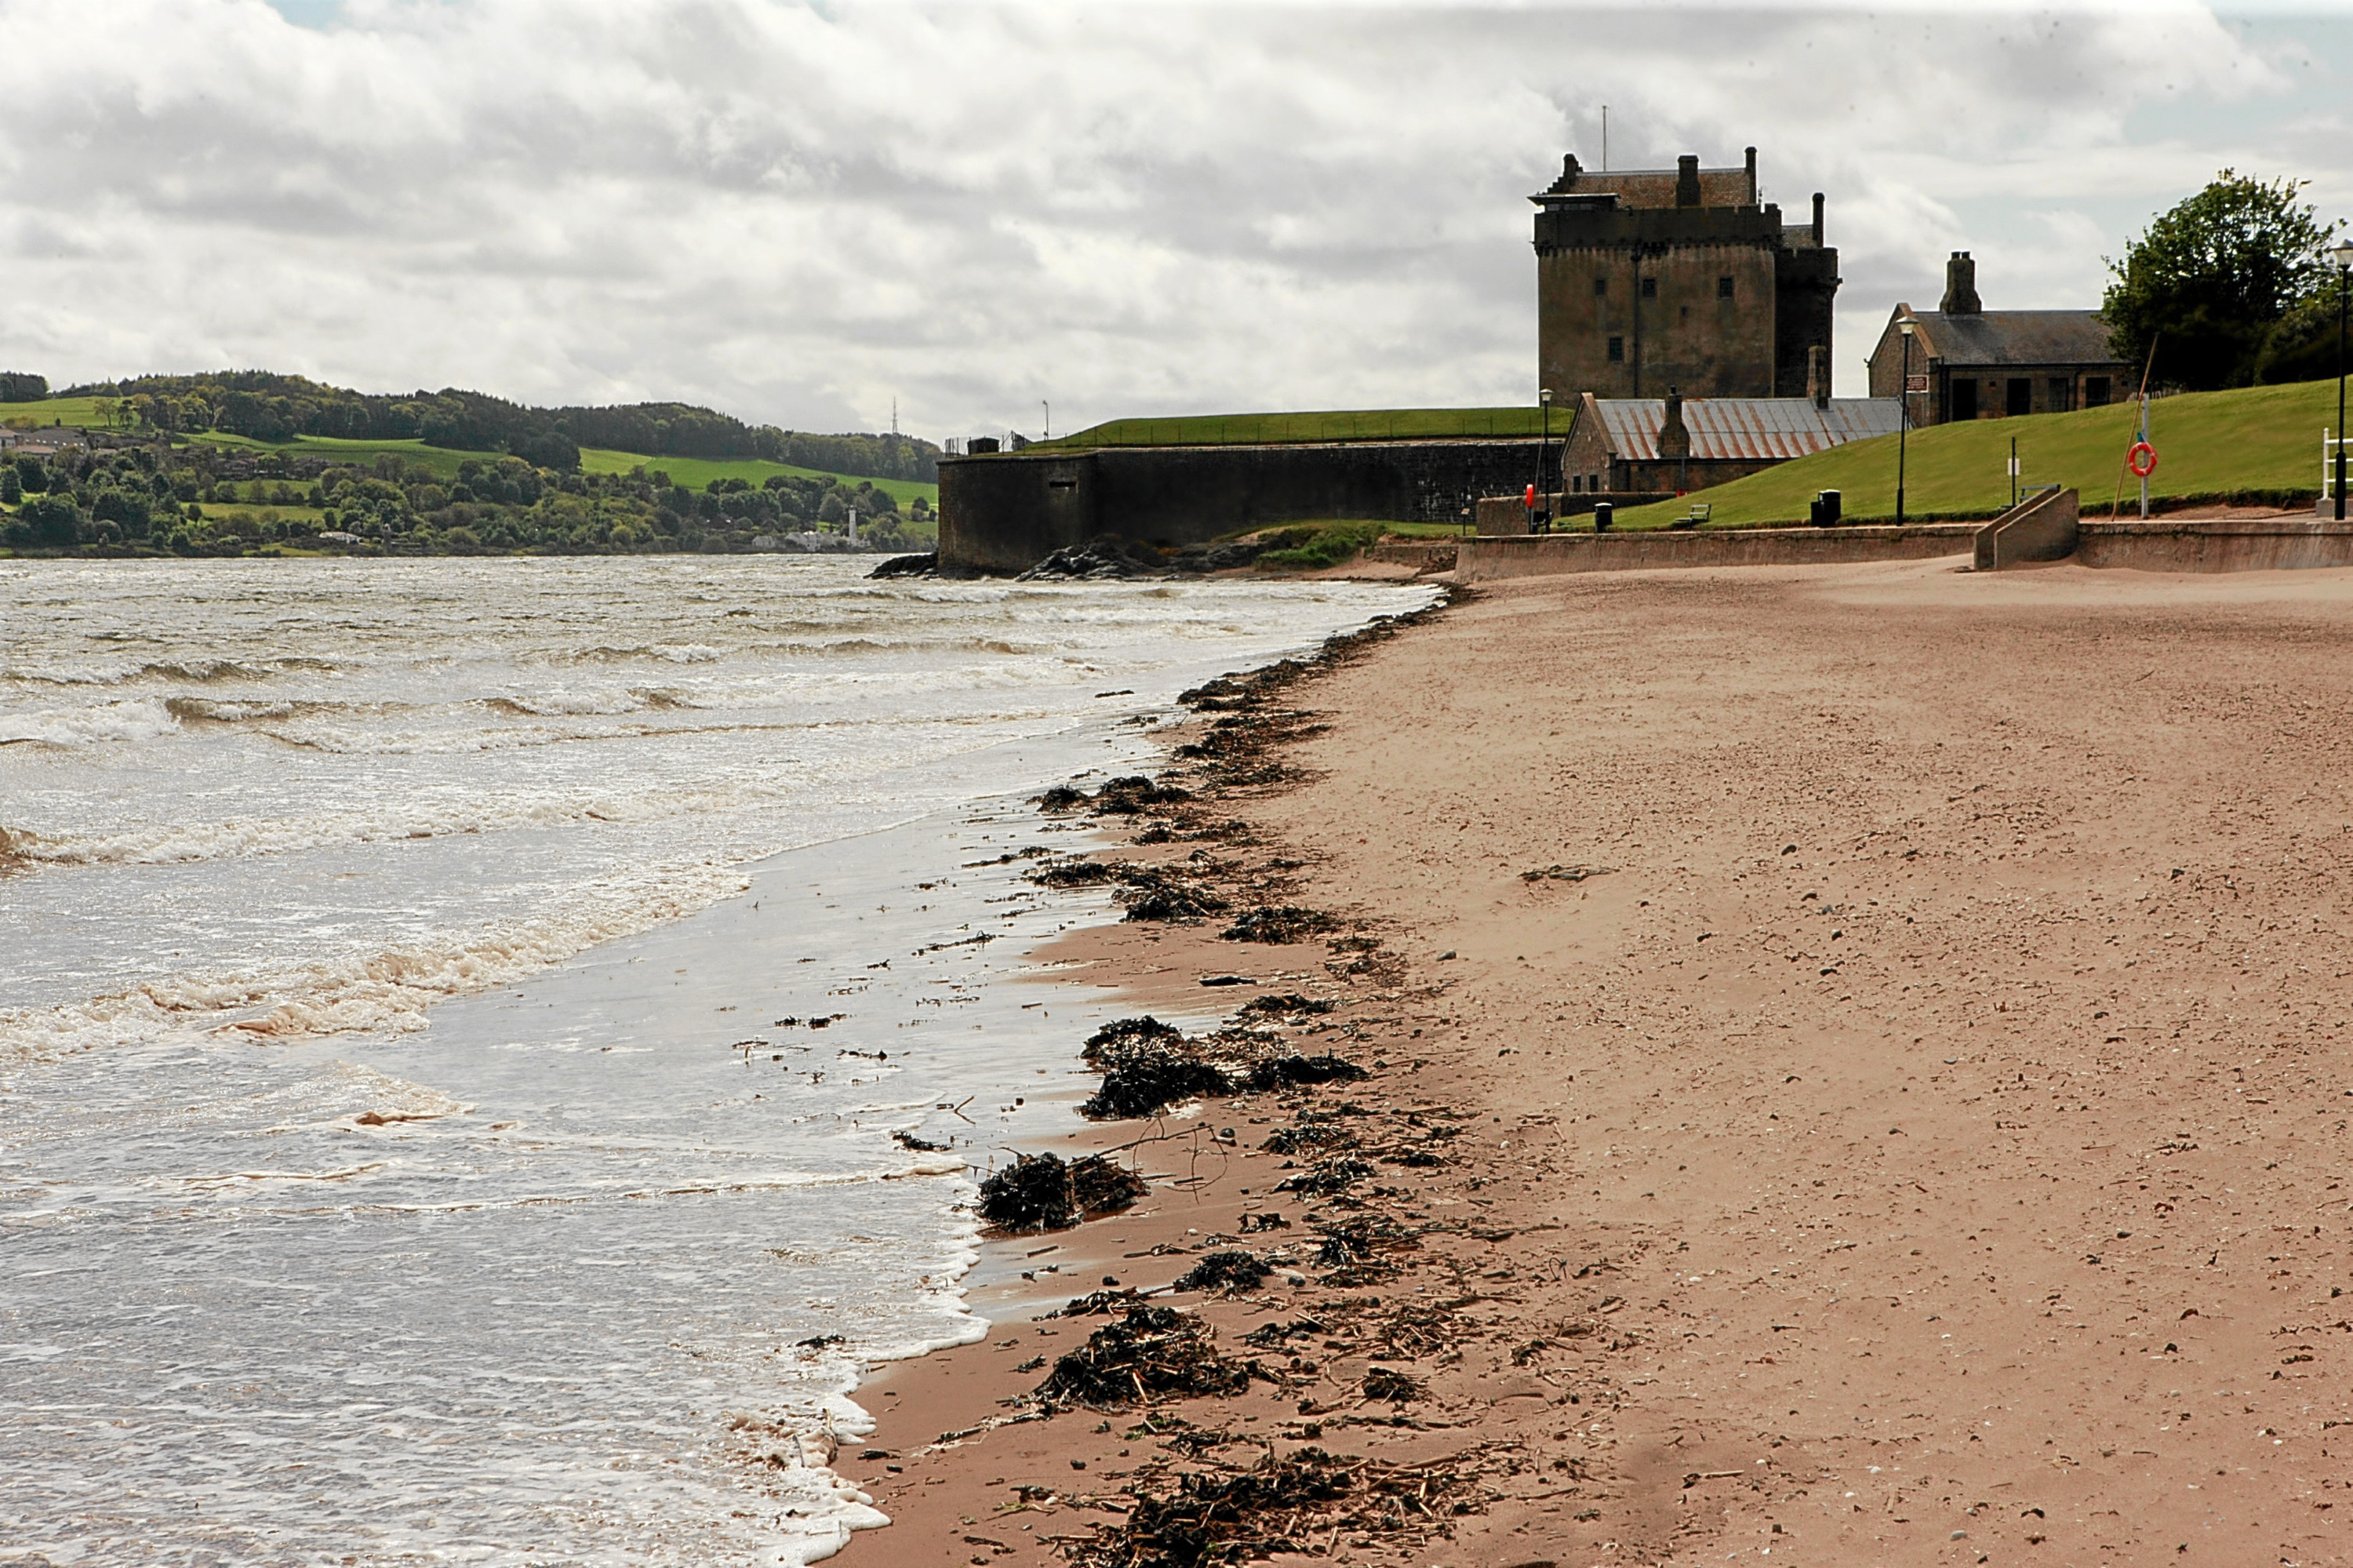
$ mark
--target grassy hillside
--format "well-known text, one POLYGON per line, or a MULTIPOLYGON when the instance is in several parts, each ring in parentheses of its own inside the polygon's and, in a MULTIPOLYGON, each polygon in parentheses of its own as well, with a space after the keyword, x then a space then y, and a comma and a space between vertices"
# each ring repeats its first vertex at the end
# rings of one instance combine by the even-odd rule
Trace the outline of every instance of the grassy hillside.
MULTIPOLYGON (((371 464, 378 454, 393 454, 445 480, 455 478, 459 464, 469 460, 495 464, 500 453, 431 447, 417 440, 372 440, 302 436, 278 444, 220 432, 203 432, 189 438, 224 448, 324 458, 330 461, 371 464)), ((582 471, 592 473, 626 473, 639 465, 670 472, 674 482, 700 492, 714 478, 740 478, 757 487, 772 473, 797 477, 832 477, 854 488, 860 478, 757 460, 724 461, 679 457, 660 457, 583 448, 582 471)), ((0 419, 24 418, 38 425, 99 425, 92 397, 54 398, 36 403, 0 404, 0 419)), ((903 509, 919 495, 936 507, 937 484, 908 480, 874 479, 874 487, 893 496, 903 509)))
POLYGON ((215 431, 192 435, 189 440, 226 449, 322 458, 332 462, 369 465, 380 455, 390 454, 433 472, 439 480, 454 480, 460 463, 470 460, 488 464, 498 462, 501 453, 427 447, 420 440, 370 440, 304 436, 276 444, 215 431))
MULTIPOLYGON (((1233 414, 1113 420, 1033 447, 1081 449, 1106 446, 1169 446, 1406 440, 1473 436, 1535 437, 1545 432, 1545 414, 1538 406, 1484 408, 1442 408, 1233 414)), ((1549 426, 1554 439, 1565 437, 1573 420, 1570 408, 1556 407, 1549 426)))
MULTIPOLYGON (((2008 504, 2010 442, 2016 439, 2025 486, 2056 483, 2079 489, 2085 512, 2107 510, 2138 418, 2136 406, 2121 404, 2102 408, 1933 427, 1911 432, 1906 467, 1906 512, 1909 518, 1989 514, 2008 504)), ((2317 492, 2321 432, 2337 422, 2334 380, 2176 396, 2151 404, 2151 441, 2160 457, 2150 484, 2152 497, 2218 496, 2247 492, 2317 492)), ((1887 436, 1791 461, 1753 476, 1692 494, 1712 505, 1711 525, 1806 521, 1810 501, 1821 489, 1840 489, 1848 520, 1892 518, 1898 455, 1896 436, 1887 436)), ((1686 500, 1621 512, 1619 521, 1630 527, 1662 526, 1689 507, 1686 500)), ((2126 506, 2137 498, 2137 483, 2126 478, 2126 506)))
POLYGON ((758 460, 727 461, 677 457, 651 457, 618 451, 582 449, 582 471, 592 473, 626 473, 638 466, 668 472, 675 482, 700 491, 715 478, 741 478, 757 488, 771 474, 805 478, 829 476, 852 488, 870 482, 876 490, 891 494, 903 508, 919 495, 934 508, 938 501, 937 484, 909 480, 878 478, 868 480, 758 460))

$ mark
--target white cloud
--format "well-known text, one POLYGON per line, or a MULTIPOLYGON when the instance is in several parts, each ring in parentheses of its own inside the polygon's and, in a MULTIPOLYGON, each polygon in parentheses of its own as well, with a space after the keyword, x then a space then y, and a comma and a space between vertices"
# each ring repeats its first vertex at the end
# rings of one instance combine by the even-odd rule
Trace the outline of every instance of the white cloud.
POLYGON ((1823 188, 1845 275, 1838 360, 1849 378, 1896 295, 1933 298, 1946 249, 1974 249, 1989 303, 2060 304, 2096 297, 2101 252, 2226 162, 2316 175, 2325 196, 2352 193, 2332 105, 2266 117, 2260 106, 2296 88, 2300 37, 2260 47, 2200 7, 1694 9, 792 5, 771 0, 347 0, 340 11, 302 0, 303 27, 259 0, 0 0, 0 240, 12 295, 0 304, 0 363, 65 378, 259 365, 375 389, 458 384, 540 402, 678 397, 801 428, 881 424, 896 395, 908 428, 934 436, 1034 421, 1048 397, 1059 427, 1129 413, 1249 408, 1482 403, 1527 397, 1534 361, 1526 196, 1572 147, 1596 159, 1600 103, 1609 103, 1613 162, 1732 161, 1757 143, 1768 189, 1795 214, 1823 188))

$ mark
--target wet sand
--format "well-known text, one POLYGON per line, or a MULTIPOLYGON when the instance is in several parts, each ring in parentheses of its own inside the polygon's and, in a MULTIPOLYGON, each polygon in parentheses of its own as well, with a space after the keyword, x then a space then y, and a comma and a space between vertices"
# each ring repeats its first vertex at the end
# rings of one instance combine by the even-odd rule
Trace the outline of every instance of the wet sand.
POLYGON ((1136 1211, 1053 1235, 994 1243, 973 1300, 997 1324, 987 1343, 892 1368, 859 1395, 881 1421, 871 1449, 839 1462, 898 1523, 850 1544, 847 1562, 1049 1563, 1113 1525, 1188 1472, 1218 1484, 1308 1446, 1403 1467, 1432 1507, 1304 1503, 1254 1531, 1322 1561, 1504 1565, 1705 1563, 2344 1563, 2353 1491, 2353 1266, 2344 1158, 2353 1086, 2339 1056, 2353 1002, 2342 888, 2353 842, 2353 572, 2164 577, 2063 567, 1976 578, 1947 563, 1535 578, 1496 586, 1283 695, 1324 727, 1279 750, 1304 777, 1198 801, 1202 817, 1247 821, 1255 842, 1177 841, 1121 853, 1194 867, 1239 902, 1293 902, 1342 913, 1381 947, 1227 943, 1218 926, 1124 925, 1065 940, 1061 985, 1114 987, 1139 1011, 1200 1001, 1199 977, 1238 972, 1341 1004, 1293 1033, 1378 1069, 1364 1083, 1205 1103, 1197 1117, 1089 1128, 1099 1146, 1164 1133, 1140 1152, 1156 1190, 1136 1211), (1104 1319, 1038 1319, 1083 1286, 1165 1287, 1211 1245, 1283 1250, 1293 1260, 1240 1296, 1176 1296, 1219 1329, 1219 1353, 1261 1362, 1246 1395, 1118 1412, 1075 1409, 939 1442, 997 1418, 1104 1319), (1311 1166, 1255 1147, 1321 1115, 1384 1153, 1340 1200, 1269 1192, 1311 1166), (1374 1216, 1404 1232, 1364 1283, 1311 1262, 1317 1233, 1374 1216), (1322 1326, 1268 1349, 1240 1335, 1303 1319, 1322 1326), (1414 1380, 1406 1401, 1366 1396, 1380 1372, 1414 1380), (1288 1229, 1242 1232, 1241 1215, 1272 1211, 1288 1229))

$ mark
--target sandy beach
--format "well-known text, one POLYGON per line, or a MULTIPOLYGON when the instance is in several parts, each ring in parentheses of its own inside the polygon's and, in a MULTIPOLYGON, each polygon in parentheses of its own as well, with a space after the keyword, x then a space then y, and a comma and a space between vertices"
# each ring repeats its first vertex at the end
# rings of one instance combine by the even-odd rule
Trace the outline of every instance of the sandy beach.
MULTIPOLYGON (((1238 902, 1271 876, 1380 939, 1378 952, 1219 941, 1218 925, 1124 924, 1075 943, 1064 984, 1117 986, 1140 1012, 1200 998, 1199 978, 1236 973, 1340 1003, 1312 1024, 1374 1073, 1363 1083, 1210 1101, 1140 1153, 1156 1191, 1134 1211, 1068 1232, 997 1242, 975 1285, 989 1342, 892 1368, 861 1395, 881 1416, 872 1447, 841 1459, 898 1523, 852 1542, 849 1562, 1155 1562, 1119 1529, 1144 1498, 1248 1478, 1310 1447, 1364 1463, 1354 1489, 1239 1524, 1229 1539, 1345 1562, 1504 1565, 1717 1562, 1752 1554, 1803 1563, 2344 1562, 2348 1261, 2339 1149, 2353 1105, 2337 1054, 2348 996, 2338 887, 2353 819, 2341 767, 2353 578, 2337 572, 2168 579, 2062 567, 1986 579, 1929 563, 1865 568, 1558 577, 1479 593, 1271 699, 1313 716, 1278 753, 1299 776, 1181 809, 1251 827, 1206 857, 1238 902), (1037 1415, 1022 1397, 1106 1318, 1039 1316, 1108 1275, 1137 1289, 1168 1286, 1208 1249, 1271 1247, 1287 1261, 1253 1289, 1166 1297, 1209 1320, 1219 1356, 1261 1362, 1246 1394, 1037 1415), (1315 1165, 1258 1147, 1320 1118, 1379 1153, 1337 1199, 1270 1191, 1315 1165), (1312 1261, 1317 1234, 1370 1220, 1396 1234, 1360 1281, 1312 1261), (1378 1476, 1405 1477, 1424 1503, 1373 1507, 1378 1476)), ((1104 1147, 1136 1138, 1136 1122, 1091 1128, 1104 1147)), ((1184 838, 1124 856, 1182 862, 1184 838)))

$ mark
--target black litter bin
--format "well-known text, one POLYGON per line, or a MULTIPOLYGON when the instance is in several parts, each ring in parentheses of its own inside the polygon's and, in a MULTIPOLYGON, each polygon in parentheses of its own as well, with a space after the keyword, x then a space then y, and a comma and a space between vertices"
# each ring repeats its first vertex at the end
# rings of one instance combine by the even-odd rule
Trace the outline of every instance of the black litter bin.
POLYGON ((1818 520, 1822 526, 1839 526, 1842 519, 1842 493, 1837 490, 1826 490, 1820 493, 1819 499, 1820 513, 1818 520))
POLYGON ((1614 524, 1614 503, 1606 500, 1596 503, 1594 509, 1594 526, 1597 533, 1609 532, 1614 524))

